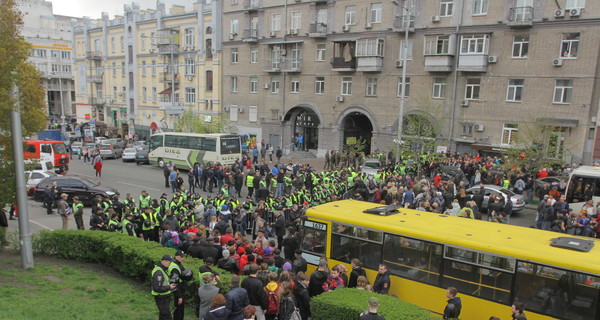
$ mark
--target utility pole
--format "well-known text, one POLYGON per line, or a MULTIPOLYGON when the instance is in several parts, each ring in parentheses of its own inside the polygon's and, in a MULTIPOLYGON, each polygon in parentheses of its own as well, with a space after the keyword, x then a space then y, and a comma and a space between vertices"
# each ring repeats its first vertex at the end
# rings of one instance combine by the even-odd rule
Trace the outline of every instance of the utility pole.
MULTIPOLYGON (((403 11, 403 25, 405 29, 404 36, 404 41, 402 47, 402 80, 400 100, 399 113, 398 125, 397 132, 397 139, 396 144, 398 144, 398 151, 396 155, 396 163, 400 162, 400 150, 403 143, 402 138, 403 123, 404 117, 403 119, 405 101, 406 77, 407 64, 408 46, 408 40, 410 24, 410 16, 408 7, 404 6, 405 7, 400 7, 403 11)), ((396 5, 399 4, 395 1, 391 1, 396 5)))

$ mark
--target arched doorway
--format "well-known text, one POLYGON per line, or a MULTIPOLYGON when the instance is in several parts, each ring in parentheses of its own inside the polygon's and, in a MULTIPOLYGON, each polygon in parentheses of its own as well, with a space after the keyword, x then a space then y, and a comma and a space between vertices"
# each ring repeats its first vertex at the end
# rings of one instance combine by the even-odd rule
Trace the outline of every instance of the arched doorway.
POLYGON ((297 144, 297 150, 303 151, 314 150, 318 149, 319 141, 318 129, 320 124, 320 118, 312 108, 304 106, 296 106, 288 111, 283 121, 290 121, 292 132, 287 143, 291 143, 294 137, 298 138, 302 137, 302 144, 297 144))
POLYGON ((363 151, 366 155, 371 153, 371 142, 373 134, 373 125, 371 121, 367 115, 361 112, 351 112, 344 117, 341 124, 343 129, 343 145, 351 144, 355 143, 360 138, 364 139, 366 144, 363 151))

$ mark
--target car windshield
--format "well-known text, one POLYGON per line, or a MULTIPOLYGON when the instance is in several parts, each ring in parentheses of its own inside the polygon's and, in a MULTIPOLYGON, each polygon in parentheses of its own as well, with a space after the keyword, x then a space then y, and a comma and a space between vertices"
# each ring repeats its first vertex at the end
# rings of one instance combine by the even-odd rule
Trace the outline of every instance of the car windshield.
POLYGON ((53 149, 55 154, 62 154, 67 153, 66 147, 65 144, 61 143, 54 143, 56 144, 52 144, 53 149))
POLYGON ((500 189, 499 191, 511 197, 515 195, 515 193, 507 189, 500 189))
POLYGON ((99 185, 99 183, 90 179, 84 178, 80 178, 82 182, 86 185, 90 187, 95 187, 99 185))
POLYGON ((380 167, 380 163, 378 162, 367 162, 362 166, 365 168, 375 169, 379 169, 380 167))

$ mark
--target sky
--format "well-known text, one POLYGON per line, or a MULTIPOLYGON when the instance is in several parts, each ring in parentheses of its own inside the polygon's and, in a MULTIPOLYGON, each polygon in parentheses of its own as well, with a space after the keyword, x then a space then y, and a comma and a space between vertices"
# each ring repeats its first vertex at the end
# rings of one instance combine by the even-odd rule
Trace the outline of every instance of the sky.
MULTIPOLYGON (((135 1, 113 0, 51 0, 53 7, 53 14, 77 17, 87 16, 94 19, 101 18, 102 12, 107 12, 111 19, 116 15, 123 15, 124 11, 123 8, 125 4, 139 3, 141 10, 148 9, 156 9, 156 0, 137 0, 135 1)), ((173 4, 184 5, 191 10, 191 4, 196 1, 192 0, 163 0, 166 6, 167 11, 173 4)))

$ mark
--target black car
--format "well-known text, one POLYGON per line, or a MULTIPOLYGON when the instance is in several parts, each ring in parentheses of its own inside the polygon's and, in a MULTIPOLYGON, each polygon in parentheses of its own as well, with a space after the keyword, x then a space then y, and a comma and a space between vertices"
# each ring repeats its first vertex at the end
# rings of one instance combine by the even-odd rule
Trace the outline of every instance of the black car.
POLYGON ((58 176, 45 179, 36 185, 34 193, 34 200, 38 201, 42 201, 44 191, 47 185, 52 185, 52 183, 56 181, 61 190, 61 193, 66 193, 69 197, 69 202, 72 202, 72 198, 76 196, 85 204, 91 205, 92 199, 97 195, 108 196, 119 195, 119 193, 116 189, 109 187, 100 185, 99 183, 89 179, 77 176, 71 176, 58 176))
POLYGON ((150 164, 149 157, 149 147, 146 145, 142 145, 144 146, 140 146, 136 147, 137 151, 136 153, 135 160, 136 164, 140 165, 141 164, 150 164))

